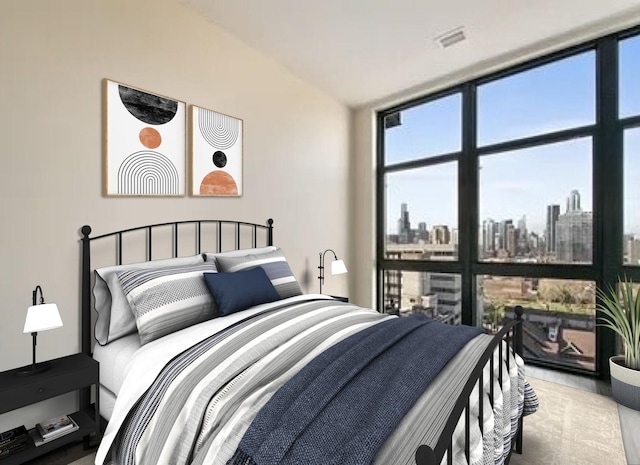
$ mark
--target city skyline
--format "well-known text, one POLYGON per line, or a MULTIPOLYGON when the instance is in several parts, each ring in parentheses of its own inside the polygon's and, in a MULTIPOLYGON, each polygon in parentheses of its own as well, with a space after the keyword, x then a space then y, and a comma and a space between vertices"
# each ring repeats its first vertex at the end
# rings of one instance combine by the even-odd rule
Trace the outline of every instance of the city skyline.
MULTIPOLYGON (((533 232, 542 237, 546 235, 548 219, 548 208, 552 206, 558 206, 559 214, 563 214, 573 210, 578 210, 587 213, 593 213, 589 210, 585 210, 582 206, 583 204, 582 195, 578 189, 572 189, 566 197, 564 202, 551 203, 543 207, 545 220, 541 227, 535 228, 531 227, 529 220, 526 214, 522 214, 518 216, 501 218, 493 217, 489 217, 481 218, 477 228, 483 229, 483 223, 487 221, 493 221, 497 223, 509 222, 518 223, 525 221, 527 232, 533 232), (577 201, 572 199, 577 192, 577 201)), ((394 235, 398 234, 398 227, 399 223, 409 224, 411 229, 419 229, 418 225, 426 225, 426 229, 429 230, 437 226, 447 226, 452 233, 458 230, 456 221, 456 228, 444 222, 430 223, 421 219, 416 220, 412 214, 409 202, 401 202, 398 216, 393 220, 387 217, 387 235, 394 235)))
MULTIPOLYGON (((491 144, 578 127, 587 127, 595 124, 596 93, 596 65, 594 51, 587 51, 502 79, 478 85, 476 136, 475 146, 481 148, 491 144)), ((478 156, 478 182, 479 218, 516 219, 526 216, 529 229, 542 234, 546 225, 546 206, 552 204, 564 205, 564 199, 573 188, 581 192, 583 211, 593 211, 592 189, 594 176, 593 163, 594 139, 590 136, 504 152, 486 153, 478 156)), ((455 93, 400 111, 396 124, 384 131, 384 162, 386 166, 446 154, 462 153, 462 94, 455 93)), ((429 224, 443 224, 458 228, 458 161, 388 172, 385 176, 386 232, 393 233, 401 204, 409 202, 415 220, 429 224)), ((623 136, 624 180, 623 229, 625 235, 640 235, 640 140, 640 128, 626 129, 623 136)), ((640 110, 640 86, 636 86, 640 72, 640 38, 636 37, 620 42, 620 87, 619 114, 621 118, 637 115, 640 110)))

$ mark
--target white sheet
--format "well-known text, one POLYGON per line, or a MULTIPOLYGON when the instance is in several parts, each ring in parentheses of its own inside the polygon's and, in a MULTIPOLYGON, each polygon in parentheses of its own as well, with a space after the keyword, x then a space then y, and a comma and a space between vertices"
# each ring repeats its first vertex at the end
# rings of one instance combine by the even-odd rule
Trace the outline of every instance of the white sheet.
POLYGON ((101 384, 99 386, 100 403, 99 412, 102 418, 109 421, 112 415, 114 406, 115 405, 116 397, 113 393, 101 384))
POLYGON ((127 367, 134 354, 141 346, 140 339, 136 332, 116 340, 104 346, 96 344, 94 348, 93 358, 99 362, 100 378, 100 383, 114 394, 117 395, 122 385, 127 367))
POLYGON ((278 306, 285 302, 299 302, 316 299, 322 299, 333 300, 329 296, 316 294, 310 294, 297 296, 267 304, 262 304, 234 314, 207 321, 168 335, 144 345, 133 354, 122 370, 122 376, 123 380, 118 391, 112 415, 96 454, 95 465, 102 465, 115 438, 116 434, 131 408, 143 393, 148 389, 165 365, 174 357, 193 345, 247 317, 269 308, 278 306))

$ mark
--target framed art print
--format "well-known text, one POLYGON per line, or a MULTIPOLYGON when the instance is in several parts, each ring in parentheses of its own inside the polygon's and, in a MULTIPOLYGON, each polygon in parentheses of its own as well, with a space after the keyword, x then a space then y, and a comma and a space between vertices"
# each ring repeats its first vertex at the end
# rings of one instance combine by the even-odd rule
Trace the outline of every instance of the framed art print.
POLYGON ((184 196, 186 188, 186 103, 131 87, 105 78, 104 83, 104 119, 103 194, 109 196, 184 196))
POLYGON ((243 120, 193 105, 191 109, 191 196, 241 196, 243 189, 243 120))

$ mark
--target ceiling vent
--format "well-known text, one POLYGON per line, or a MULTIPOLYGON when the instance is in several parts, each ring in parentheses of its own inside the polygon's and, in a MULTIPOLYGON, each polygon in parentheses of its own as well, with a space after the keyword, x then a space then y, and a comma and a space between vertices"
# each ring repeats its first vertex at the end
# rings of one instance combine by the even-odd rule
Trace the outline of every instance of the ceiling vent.
POLYGON ((446 48, 463 41, 467 38, 463 27, 459 27, 436 37, 435 40, 441 48, 446 48))

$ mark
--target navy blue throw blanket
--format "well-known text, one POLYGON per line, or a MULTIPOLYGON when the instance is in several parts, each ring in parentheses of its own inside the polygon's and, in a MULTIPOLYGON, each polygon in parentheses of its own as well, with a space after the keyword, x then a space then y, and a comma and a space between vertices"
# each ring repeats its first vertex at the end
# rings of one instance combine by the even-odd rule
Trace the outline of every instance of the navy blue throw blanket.
POLYGON ((451 358, 469 341, 482 332, 480 328, 447 325, 436 322, 421 314, 382 322, 350 336, 327 350, 314 359, 275 393, 260 411, 246 432, 228 465, 371 464, 379 448, 435 377, 451 358))

